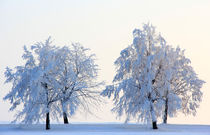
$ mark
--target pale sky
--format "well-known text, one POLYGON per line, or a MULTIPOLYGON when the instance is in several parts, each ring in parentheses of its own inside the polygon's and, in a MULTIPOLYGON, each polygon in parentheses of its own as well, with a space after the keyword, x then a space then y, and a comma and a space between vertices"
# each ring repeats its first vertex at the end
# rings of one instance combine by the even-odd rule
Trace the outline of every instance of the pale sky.
MULTIPOLYGON (((72 42, 79 42, 84 46, 91 49, 97 56, 97 63, 100 68, 100 79, 105 80, 107 84, 111 83, 115 72, 113 63, 119 55, 120 51, 132 43, 132 31, 136 28, 141 28, 143 23, 149 22, 156 26, 158 31, 165 37, 166 41, 174 47, 178 45, 182 48, 186 50, 186 56, 190 58, 193 66, 200 79, 206 81, 202 89, 203 94, 203 101, 197 112, 197 117, 179 115, 174 119, 169 119, 168 123, 193 124, 210 124, 210 74, 210 0, 122 0, 37 0, 0 0, 0 88, 0 121, 12 121, 14 113, 8 112, 10 106, 9 103, 1 100, 10 89, 12 85, 4 84, 4 73, 6 66, 13 68, 23 62, 21 58, 23 51, 23 45, 29 46, 36 42, 45 40, 51 35, 56 45, 66 45, 72 42)), ((99 111, 95 112, 96 116, 87 115, 80 113, 70 118, 70 122, 123 122, 124 119, 116 120, 115 115, 109 111, 112 107, 111 100, 107 100, 107 105, 103 105, 99 111)))

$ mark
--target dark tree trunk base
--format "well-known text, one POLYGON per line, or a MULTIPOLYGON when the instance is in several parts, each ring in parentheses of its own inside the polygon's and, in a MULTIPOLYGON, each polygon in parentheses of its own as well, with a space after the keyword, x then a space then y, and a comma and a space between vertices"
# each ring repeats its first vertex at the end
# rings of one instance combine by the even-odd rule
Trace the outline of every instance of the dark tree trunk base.
POLYGON ((156 121, 152 123, 153 127, 153 129, 158 129, 156 121))
POLYGON ((164 119, 163 123, 166 124, 167 124, 167 120, 164 119))
POLYGON ((165 124, 167 124, 167 113, 166 111, 164 115, 163 122, 165 124))
POLYGON ((46 115, 46 130, 49 130, 50 128, 50 120, 49 111, 46 115))
POLYGON ((63 113, 64 124, 68 124, 69 123, 68 120, 67 114, 64 112, 63 113))
POLYGON ((168 112, 168 97, 165 102, 165 107, 164 116, 163 123, 166 124, 167 124, 167 120, 168 112))

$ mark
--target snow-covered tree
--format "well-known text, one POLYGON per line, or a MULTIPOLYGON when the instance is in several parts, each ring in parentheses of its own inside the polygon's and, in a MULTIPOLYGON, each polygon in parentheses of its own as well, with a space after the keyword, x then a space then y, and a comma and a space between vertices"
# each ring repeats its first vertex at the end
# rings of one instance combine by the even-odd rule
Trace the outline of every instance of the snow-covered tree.
POLYGON ((184 50, 181 50, 178 46, 175 50, 169 46, 168 46, 165 51, 165 56, 164 60, 162 64, 162 74, 164 77, 159 80, 163 80, 164 83, 166 87, 165 86, 164 92, 162 96, 165 103, 163 119, 163 123, 167 123, 167 115, 172 116, 176 115, 179 109, 180 110, 185 114, 191 114, 195 115, 196 114, 196 110, 199 106, 200 101, 201 103, 202 95, 201 88, 204 82, 197 77, 197 75, 190 64, 190 60, 184 56, 184 50))
MULTIPOLYGON (((50 129, 50 118, 49 114, 50 110, 54 110, 58 107, 52 104, 58 100, 58 92, 56 86, 56 81, 52 73, 56 64, 55 59, 55 50, 56 50, 55 46, 50 46, 51 42, 49 37, 45 43, 40 42, 32 46, 29 51, 25 46, 24 49, 23 59, 26 59, 25 65, 16 67, 16 71, 12 72, 8 67, 5 73, 6 79, 7 77, 6 83, 11 82, 13 86, 11 91, 6 95, 4 99, 10 101, 12 105, 11 109, 15 109, 17 105, 23 103, 23 109, 16 116, 15 121, 21 119, 23 123, 38 123, 40 119, 44 119, 46 116, 46 129, 50 129)), ((51 115, 56 116, 57 115, 51 115)))
POLYGON ((46 129, 50 129, 50 110, 53 117, 57 118, 58 117, 54 114, 58 107, 54 103, 59 100, 59 88, 54 74, 57 70, 53 67, 56 67, 56 47, 51 45, 50 37, 44 43, 40 42, 32 45, 29 51, 25 46, 24 49, 23 59, 27 62, 22 66, 17 66, 15 71, 13 73, 11 69, 7 68, 7 70, 5 73, 6 79, 7 77, 6 83, 11 82, 12 84, 12 89, 4 98, 5 100, 9 100, 12 105, 11 110, 15 109, 19 104, 23 103, 23 108, 16 116, 15 121, 20 120, 24 123, 28 124, 29 123, 38 123, 42 119, 46 118, 46 129))
POLYGON ((114 93, 115 108, 114 106, 113 111, 118 113, 119 117, 126 113, 127 118, 126 122, 131 118, 137 118, 138 122, 140 120, 146 122, 152 121, 153 129, 157 129, 157 117, 155 107, 155 103, 163 101, 159 99, 159 93, 157 88, 156 79, 159 73, 160 68, 159 64, 163 55, 163 49, 165 46, 165 42, 161 35, 156 34, 154 27, 148 24, 144 24, 143 30, 135 29, 133 32, 134 37, 133 44, 121 51, 121 56, 114 62, 117 68, 117 72, 115 76, 113 81, 114 85, 110 85, 106 87, 106 88, 102 93, 102 95, 110 97, 114 93))
POLYGON ((62 109, 64 121, 65 125, 66 123, 67 125, 68 121, 67 115, 72 116, 79 107, 83 107, 84 110, 88 110, 89 106, 88 108, 89 103, 94 102, 95 102, 91 104, 96 104, 99 100, 100 102, 99 94, 100 96, 99 91, 94 90, 103 84, 103 82, 97 82, 98 72, 98 66, 95 62, 95 55, 93 54, 88 54, 89 50, 78 43, 75 43, 68 47, 66 46, 61 48, 57 51, 58 63, 57 72, 59 72, 56 77, 58 82, 60 85, 60 98, 61 96, 60 102, 62 109))
POLYGON ((153 129, 157 129, 156 122, 158 117, 163 117, 164 122, 168 121, 167 120, 167 116, 175 116, 178 111, 181 110, 186 114, 195 114, 201 100, 202 94, 200 90, 204 82, 198 78, 192 67, 190 65, 190 60, 184 56, 184 52, 178 47, 175 49, 168 45, 163 37, 155 32, 155 28, 149 24, 144 24, 143 28, 142 30, 136 29, 133 32, 134 37, 133 44, 129 46, 125 49, 121 51, 120 57, 115 61, 117 72, 115 76, 113 81, 113 85, 109 85, 101 94, 110 98, 113 93, 115 106, 112 111, 119 113, 117 114, 121 117, 124 113, 127 117, 127 121, 131 118, 137 118, 137 120, 146 121, 153 121, 153 129))
POLYGON ((94 55, 90 54, 90 55, 87 54, 87 50, 78 44, 72 44, 71 48, 67 47, 60 48, 53 46, 51 41, 49 37, 45 43, 39 42, 34 45, 32 45, 29 51, 25 46, 24 49, 23 59, 25 60, 25 64, 22 66, 17 66, 14 71, 8 68, 5 73, 6 78, 6 83, 12 83, 12 88, 10 92, 4 97, 4 100, 9 100, 12 106, 9 110, 14 110, 18 105, 22 104, 23 108, 16 116, 15 121, 20 120, 24 123, 28 124, 31 123, 40 123, 38 122, 46 117, 46 129, 50 129, 50 116, 54 119, 58 119, 59 116, 63 115, 65 124, 68 122, 67 115, 73 115, 79 106, 81 106, 86 109, 88 109, 88 103, 99 102, 99 93, 94 89, 103 84, 96 81, 98 74, 98 69, 95 63, 94 55))

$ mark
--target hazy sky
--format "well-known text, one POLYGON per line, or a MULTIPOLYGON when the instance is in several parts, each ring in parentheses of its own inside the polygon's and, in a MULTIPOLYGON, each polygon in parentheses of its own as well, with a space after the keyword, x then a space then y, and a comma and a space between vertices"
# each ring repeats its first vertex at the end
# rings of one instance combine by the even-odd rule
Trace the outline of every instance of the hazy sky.
MULTIPOLYGON (((186 117, 182 115, 178 115, 178 117, 173 119, 169 119, 169 123, 183 123, 210 124, 210 82, 210 7, 210 0, 122 0, 37 0, 0 0, 0 121, 11 121, 14 113, 8 112, 9 107, 9 103, 2 100, 2 97, 10 90, 11 85, 5 85, 4 71, 6 66, 15 67, 23 62, 21 58, 23 51, 23 45, 31 45, 36 42, 45 40, 51 35, 56 45, 66 45, 72 42, 79 42, 84 46, 89 48, 96 54, 100 68, 100 79, 105 80, 109 84, 112 80, 115 72, 113 63, 120 53, 120 51, 132 43, 132 31, 136 28, 141 28, 142 23, 150 22, 157 27, 157 29, 165 38, 168 43, 175 47, 179 45, 182 49, 186 49, 186 56, 191 59, 192 65, 200 78, 207 82, 202 89, 204 96, 196 117, 186 117)), ((70 121, 79 122, 119 122, 110 111, 112 107, 111 101, 107 100, 108 103, 99 110, 95 112, 96 116, 87 116, 79 113, 70 119, 70 121)), ((119 120, 123 121, 124 119, 119 120)))

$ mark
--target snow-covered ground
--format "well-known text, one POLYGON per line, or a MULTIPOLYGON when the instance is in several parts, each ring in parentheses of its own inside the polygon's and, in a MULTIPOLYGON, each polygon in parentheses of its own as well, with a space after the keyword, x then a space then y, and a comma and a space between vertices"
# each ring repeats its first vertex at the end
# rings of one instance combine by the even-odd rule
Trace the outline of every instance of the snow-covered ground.
POLYGON ((210 135, 210 125, 177 125, 171 124, 165 125, 163 124, 159 125, 159 129, 155 130, 151 129, 151 127, 146 125, 132 124, 71 124, 67 125, 61 124, 52 124, 51 126, 51 130, 47 131, 45 129, 45 125, 40 124, 38 125, 34 125, 26 126, 22 125, 4 124, 0 124, 0 135, 29 135, 27 134, 34 135, 32 134, 41 135, 68 135, 66 134, 75 135, 210 135))

